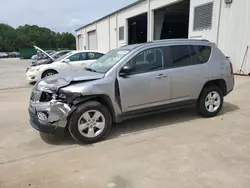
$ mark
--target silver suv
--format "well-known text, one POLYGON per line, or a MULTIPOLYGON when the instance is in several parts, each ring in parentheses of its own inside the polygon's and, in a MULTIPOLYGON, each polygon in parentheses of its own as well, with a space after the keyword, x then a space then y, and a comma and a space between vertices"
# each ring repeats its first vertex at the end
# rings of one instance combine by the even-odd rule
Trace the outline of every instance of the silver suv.
POLYGON ((222 107, 223 103, 223 99, 234 87, 234 79, 232 65, 229 61, 213 43, 204 40, 175 39, 177 40, 166 40, 150 42, 143 44, 125 46, 111 51, 82 71, 55 75, 37 82, 32 91, 29 108, 30 122, 33 127, 41 132, 54 133, 69 131, 73 138, 78 141, 88 143, 96 142, 106 137, 113 123, 117 123, 127 119, 165 111, 191 105, 195 105, 198 113, 205 117, 212 117, 218 114, 222 107))

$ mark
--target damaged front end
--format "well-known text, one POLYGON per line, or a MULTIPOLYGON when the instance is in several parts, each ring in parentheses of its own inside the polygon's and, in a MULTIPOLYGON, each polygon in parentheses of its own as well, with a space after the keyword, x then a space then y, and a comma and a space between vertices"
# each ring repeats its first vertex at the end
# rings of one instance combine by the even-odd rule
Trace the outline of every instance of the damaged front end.
POLYGON ((55 133, 66 128, 67 124, 68 116, 75 110, 73 101, 78 98, 82 96, 82 90, 84 86, 74 88, 74 89, 71 88, 67 90, 66 88, 73 83, 91 81, 103 78, 104 74, 97 73, 86 71, 76 72, 61 74, 57 74, 47 78, 43 79, 36 83, 32 91, 29 108, 30 120, 31 125, 36 129, 42 132, 51 133, 55 133))
MULTIPOLYGON (((29 107, 30 121, 31 125, 36 129, 42 132, 50 133, 54 133, 59 130, 65 129, 65 128, 67 124, 67 118, 71 110, 70 106, 67 104, 59 100, 52 99, 51 101, 46 102, 36 101, 32 101, 32 99, 31 99, 29 107)), ((42 95, 46 95, 42 91, 41 98, 42 100, 42 95)), ((38 91, 36 95, 38 95, 39 97, 38 91)), ((31 94, 34 95, 34 92, 31 94)))
MULTIPOLYGON (((49 86, 47 84, 45 88, 42 80, 41 82, 36 84, 32 91, 30 99, 29 109, 30 121, 32 127, 42 132, 51 133, 55 133, 58 131, 63 130, 66 128, 67 122, 67 118, 71 110, 71 108, 67 103, 66 96, 62 94, 59 95, 56 90, 60 89, 60 84, 54 84, 54 86, 47 87, 49 86)), ((66 85, 64 82, 63 86, 66 85)))

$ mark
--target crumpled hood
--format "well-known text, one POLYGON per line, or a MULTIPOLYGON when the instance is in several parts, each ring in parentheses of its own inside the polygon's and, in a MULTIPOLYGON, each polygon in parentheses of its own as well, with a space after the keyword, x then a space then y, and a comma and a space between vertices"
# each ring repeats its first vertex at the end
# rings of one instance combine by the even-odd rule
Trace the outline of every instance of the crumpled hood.
POLYGON ((54 75, 43 79, 36 84, 37 89, 40 90, 49 89, 55 91, 56 91, 61 88, 66 86, 73 82, 90 81, 100 79, 104 77, 105 75, 105 74, 87 71, 85 70, 81 71, 75 71, 64 73, 54 75))

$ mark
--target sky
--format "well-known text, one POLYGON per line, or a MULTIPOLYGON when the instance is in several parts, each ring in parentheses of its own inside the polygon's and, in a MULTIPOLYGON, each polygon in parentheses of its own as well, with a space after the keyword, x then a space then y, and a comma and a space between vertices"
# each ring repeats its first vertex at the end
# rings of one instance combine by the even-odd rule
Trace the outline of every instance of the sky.
POLYGON ((57 32, 70 32, 74 33, 75 29, 80 27, 102 17, 127 5, 134 2, 136 0, 0 0, 0 23, 7 23, 13 27, 17 27, 24 24, 36 25, 49 28, 57 32))

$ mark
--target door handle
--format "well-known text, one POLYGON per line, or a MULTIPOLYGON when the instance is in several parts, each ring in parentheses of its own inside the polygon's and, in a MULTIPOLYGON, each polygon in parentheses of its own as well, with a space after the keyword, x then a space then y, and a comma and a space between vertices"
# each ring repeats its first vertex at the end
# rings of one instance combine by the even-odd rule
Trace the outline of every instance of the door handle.
POLYGON ((157 79, 167 78, 168 76, 167 75, 159 74, 160 75, 156 76, 156 80, 157 79))
POLYGON ((156 79, 160 79, 163 78, 163 74, 160 74, 156 76, 156 79))

